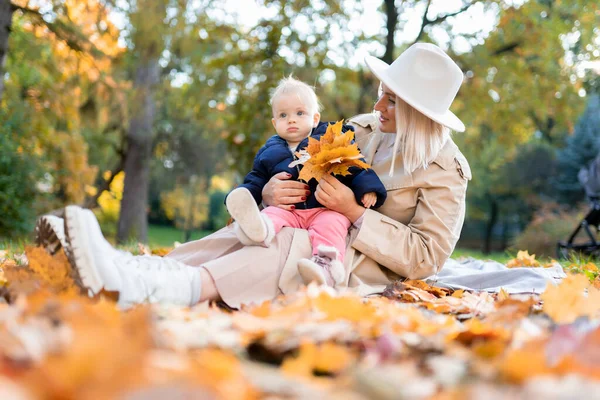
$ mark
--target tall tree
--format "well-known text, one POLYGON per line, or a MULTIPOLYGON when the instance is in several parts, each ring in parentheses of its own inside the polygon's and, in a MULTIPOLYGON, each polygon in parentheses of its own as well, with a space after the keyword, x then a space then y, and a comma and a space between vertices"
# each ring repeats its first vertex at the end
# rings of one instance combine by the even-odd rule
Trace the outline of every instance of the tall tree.
MULTIPOLYGON (((467 124, 467 133, 459 135, 462 148, 473 165, 474 176, 468 199, 471 209, 477 207, 488 211, 483 214, 491 231, 495 223, 505 217, 497 214, 503 212, 503 203, 513 200, 498 189, 497 177, 503 164, 511 161, 525 143, 538 138, 557 147, 572 130, 573 124, 585 103, 582 90, 585 81, 578 73, 578 60, 584 60, 599 48, 594 42, 594 29, 598 22, 598 5, 582 1, 564 3, 533 0, 519 6, 508 6, 498 10, 498 26, 482 42, 482 38, 469 39, 474 45, 470 52, 458 54, 454 52, 455 37, 451 39, 450 51, 465 72, 465 82, 459 93, 454 109, 467 124), (482 144, 491 130, 496 136, 495 145, 498 151, 484 153, 482 144), (490 174, 483 174, 487 169, 490 174)), ((549 158, 547 169, 554 162, 549 158)))
POLYGON ((1 101, 4 89, 4 78, 5 65, 8 48, 8 41, 12 23, 12 17, 14 10, 14 8, 10 0, 0 0, 0 99, 1 101))
MULTIPOLYGON (((80 203, 93 182, 97 169, 89 165, 86 127, 91 126, 90 134, 100 134, 108 113, 104 103, 110 102, 111 92, 120 90, 112 75, 113 61, 123 51, 118 45, 116 31, 108 16, 108 10, 98 1, 90 0, 84 3, 74 0, 55 1, 47 2, 43 8, 35 8, 26 1, 15 2, 10 41, 10 51, 7 57, 3 105, 7 111, 6 120, 13 119, 13 114, 21 113, 24 127, 19 130, 21 140, 31 143, 45 165, 46 176, 43 188, 61 203, 80 203), (88 124, 93 119, 95 127, 88 124)), ((45 209, 59 206, 58 201, 49 203, 40 203, 45 209)))
POLYGON ((164 49, 164 30, 167 13, 167 2, 163 0, 138 0, 136 5, 132 5, 134 11, 130 15, 132 34, 131 40, 134 48, 135 69, 129 128, 126 137, 126 153, 124 165, 125 176, 124 189, 118 225, 117 240, 122 243, 132 239, 142 242, 147 242, 147 215, 150 165, 153 135, 153 129, 156 107, 154 94, 160 79, 159 59, 164 49))

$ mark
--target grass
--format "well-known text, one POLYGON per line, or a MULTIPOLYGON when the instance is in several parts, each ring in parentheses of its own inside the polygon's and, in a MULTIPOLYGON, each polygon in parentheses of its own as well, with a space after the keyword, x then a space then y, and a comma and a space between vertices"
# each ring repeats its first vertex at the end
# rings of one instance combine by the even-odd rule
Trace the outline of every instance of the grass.
MULTIPOLYGON (((167 248, 174 247, 175 242, 184 243, 184 232, 172 226, 149 225, 148 230, 148 239, 150 248, 167 248)), ((456 259, 464 257, 470 257, 483 260, 493 260, 505 264, 510 260, 516 257, 516 253, 506 252, 494 252, 487 254, 477 250, 461 248, 456 248, 450 257, 456 259)), ((15 239, 0 239, 0 250, 7 250, 9 254, 18 253, 22 253, 26 245, 33 243, 33 235, 25 235, 15 239)), ((592 260, 586 259, 562 260, 562 265, 572 264, 579 265, 583 265, 592 260)), ((197 240, 213 232, 200 230, 192 232, 191 240, 197 240)), ((134 251, 138 246, 134 243, 118 247, 128 250, 134 251)), ((550 261, 541 259, 540 262, 545 262, 550 261)))
POLYGON ((508 252, 493 252, 485 255, 482 251, 470 249, 456 248, 450 257, 455 259, 472 257, 472 258, 484 260, 491 260, 499 262, 505 264, 510 260, 516 257, 516 255, 508 252))
MULTIPOLYGON (((168 226, 150 225, 148 229, 148 240, 150 248, 161 247, 173 247, 175 242, 184 243, 184 232, 174 227, 168 226)), ((193 231, 191 237, 190 241, 199 239, 213 232, 210 231, 193 231)))
MULTIPOLYGON (((148 239, 150 248, 174 247, 175 242, 184 243, 184 232, 174 227, 157 225, 149 225, 148 230, 148 239)), ((22 253, 27 245, 32 245, 34 242, 33 234, 30 234, 11 239, 0 238, 0 250, 6 250, 9 254, 22 253)), ((196 240, 208 235, 211 231, 200 231, 193 231, 190 240, 196 240)), ((136 242, 118 247, 127 249, 136 247, 136 242)), ((109 241, 114 244, 114 237, 108 237, 109 241)))

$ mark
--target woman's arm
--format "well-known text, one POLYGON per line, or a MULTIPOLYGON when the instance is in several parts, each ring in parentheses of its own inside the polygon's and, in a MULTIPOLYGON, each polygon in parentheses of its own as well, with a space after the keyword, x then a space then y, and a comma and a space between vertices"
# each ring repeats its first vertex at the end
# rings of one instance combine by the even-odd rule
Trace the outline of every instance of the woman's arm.
POLYGON ((407 226, 374 210, 366 210, 359 233, 351 245, 357 250, 401 276, 413 279, 419 279, 433 275, 440 270, 452 252, 458 240, 464 219, 467 180, 461 177, 457 171, 448 171, 444 185, 421 188, 416 191, 417 198, 415 215, 407 226))

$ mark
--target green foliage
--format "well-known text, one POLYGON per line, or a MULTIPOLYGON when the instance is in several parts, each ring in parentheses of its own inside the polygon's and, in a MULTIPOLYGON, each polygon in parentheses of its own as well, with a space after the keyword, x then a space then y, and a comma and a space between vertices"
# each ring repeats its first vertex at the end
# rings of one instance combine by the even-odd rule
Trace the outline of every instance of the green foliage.
POLYGON ((0 238, 15 238, 24 233, 31 231, 35 218, 35 210, 34 206, 37 195, 37 184, 41 178, 41 171, 38 158, 32 154, 32 149, 28 148, 27 142, 21 143, 18 138, 20 132, 23 128, 22 123, 18 118, 18 113, 7 119, 5 112, 0 112, 0 216, 0 238))
POLYGON ((592 256, 572 253, 570 253, 568 260, 562 262, 563 267, 568 273, 581 274, 585 275, 591 282, 595 281, 600 275, 600 271, 596 265, 598 259, 592 256))
POLYGON ((555 148, 545 141, 539 140, 532 140, 517 149, 515 157, 501 168, 500 174, 505 186, 510 190, 511 195, 520 199, 529 207, 537 207, 544 201, 553 198, 555 189, 552 184, 552 178, 556 175, 557 171, 556 153, 555 148))
MULTIPOLYGON (((257 6, 268 9, 254 26, 241 26, 227 8, 230 3, 207 0, 150 0, 121 2, 50 0, 38 14, 16 11, 11 34, 2 107, 8 117, 19 113, 30 129, 20 129, 19 141, 32 144, 22 149, 35 160, 43 161, 51 191, 43 207, 54 208, 65 202, 79 202, 84 192, 103 183, 102 174, 115 168, 128 149, 123 143, 132 116, 139 114, 133 90, 135 71, 141 60, 157 58, 161 68, 160 83, 154 88, 156 109, 154 124, 150 190, 150 216, 153 221, 170 222, 160 207, 160 194, 188 185, 194 174, 207 182, 214 176, 236 171, 238 178, 246 173, 258 148, 273 132, 268 102, 271 91, 281 77, 291 74, 314 85, 324 107, 322 120, 335 120, 370 111, 377 91, 377 79, 362 67, 357 55, 366 48, 373 55, 382 55, 388 35, 385 29, 366 35, 348 17, 361 15, 362 2, 260 1, 257 6), (125 25, 119 31, 109 16, 116 8, 125 25)), ((468 218, 482 224, 525 224, 539 204, 557 196, 549 178, 557 173, 571 174, 562 182, 580 187, 574 176, 584 162, 557 167, 554 152, 571 132, 581 135, 574 123, 588 99, 580 95, 582 87, 590 94, 598 91, 598 77, 592 73, 580 74, 580 63, 597 58, 598 45, 599 5, 585 0, 561 1, 529 0, 517 6, 509 0, 483 0, 472 6, 495 13, 497 26, 489 32, 463 33, 460 17, 438 18, 454 6, 432 6, 427 17, 432 22, 425 26, 420 40, 431 41, 448 36, 447 50, 465 71, 465 82, 452 108, 467 125, 467 133, 453 136, 471 164, 474 176, 468 191, 468 218), (472 51, 462 52, 466 43, 472 51)), ((403 34, 429 2, 422 0, 395 2, 399 15, 395 38, 403 40, 393 51, 396 55, 415 39, 403 34)), ((225 221, 220 191, 210 190, 208 225, 216 229, 225 221)), ((585 152, 596 153, 589 143, 581 140, 558 155, 571 162, 585 152)))
POLYGON ((175 226, 179 229, 186 230, 192 230, 201 227, 208 219, 208 208, 207 183, 203 180, 191 179, 186 185, 176 185, 172 191, 164 191, 161 195, 161 207, 169 219, 174 222, 175 226))
POLYGON ((557 242, 560 240, 567 240, 568 238, 576 228, 587 211, 586 207, 581 207, 577 210, 568 210, 564 207, 560 206, 555 203, 546 204, 536 212, 531 222, 521 234, 514 238, 513 243, 511 247, 513 251, 522 250, 528 250, 530 254, 536 254, 537 258, 544 257, 556 257, 557 242))
POLYGON ((210 230, 215 231, 222 228, 226 225, 230 218, 230 216, 224 204, 225 198, 227 194, 226 192, 221 190, 216 189, 209 192, 209 218, 208 223, 206 227, 210 230))
POLYGON ((573 204, 579 201, 583 200, 584 191, 579 181, 577 176, 580 169, 588 167, 591 162, 600 152, 600 94, 589 97, 587 108, 584 113, 580 118, 575 129, 575 133, 566 139, 566 144, 564 148, 558 151, 557 159, 558 161, 558 168, 555 185, 561 201, 567 204, 573 204))

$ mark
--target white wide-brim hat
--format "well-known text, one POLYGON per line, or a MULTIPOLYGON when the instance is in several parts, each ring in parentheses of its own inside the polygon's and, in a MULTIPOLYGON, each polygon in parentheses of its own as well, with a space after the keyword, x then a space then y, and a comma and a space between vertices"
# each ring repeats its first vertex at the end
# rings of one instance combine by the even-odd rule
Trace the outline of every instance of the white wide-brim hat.
POLYGON ((395 94, 407 103, 431 119, 455 131, 465 132, 465 124, 453 113, 449 109, 463 81, 463 73, 456 63, 441 49, 435 45, 427 43, 416 43, 406 50, 390 65, 373 56, 366 56, 364 61, 373 74, 395 94))

